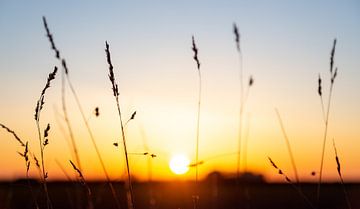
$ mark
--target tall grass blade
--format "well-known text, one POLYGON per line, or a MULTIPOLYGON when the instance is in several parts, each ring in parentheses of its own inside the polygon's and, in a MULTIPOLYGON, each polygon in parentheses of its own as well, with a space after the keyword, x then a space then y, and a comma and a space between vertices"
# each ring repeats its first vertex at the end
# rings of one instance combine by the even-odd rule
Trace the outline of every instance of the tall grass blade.
MULTIPOLYGON (((122 119, 122 115, 120 107, 119 98, 119 92, 118 85, 116 81, 111 60, 111 56, 109 46, 109 45, 106 41, 105 46, 106 44, 106 48, 105 50, 106 54, 107 62, 109 66, 109 75, 108 75, 112 85, 113 95, 115 97, 118 114, 120 123, 120 126, 123 143, 124 149, 124 154, 126 162, 127 178, 127 190, 128 209, 133 209, 134 207, 134 202, 132 185, 130 171, 126 141, 124 129, 124 124, 122 119)), ((135 117, 136 112, 134 112, 132 117, 135 117)))

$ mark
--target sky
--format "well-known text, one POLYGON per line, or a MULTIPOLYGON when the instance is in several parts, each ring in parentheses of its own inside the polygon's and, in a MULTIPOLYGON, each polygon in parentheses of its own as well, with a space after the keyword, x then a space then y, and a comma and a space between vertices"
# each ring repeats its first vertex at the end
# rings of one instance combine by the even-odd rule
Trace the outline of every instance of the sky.
MULTIPOLYGON (((109 42, 115 74, 120 90, 120 102, 124 119, 129 118, 137 110, 136 118, 128 123, 125 128, 129 153, 141 153, 147 150, 158 155, 152 161, 153 178, 159 180, 186 180, 194 178, 194 169, 183 175, 176 175, 170 171, 168 164, 173 155, 182 154, 195 162, 195 150, 198 83, 198 75, 191 48, 191 36, 195 37, 201 65, 202 85, 199 149, 199 159, 205 162, 199 168, 201 178, 205 178, 210 171, 220 171, 227 174, 236 172, 239 121, 240 89, 240 65, 243 69, 245 83, 251 74, 254 79, 245 108, 243 130, 247 143, 246 158, 243 150, 241 170, 263 174, 268 181, 283 181, 266 158, 271 157, 290 177, 294 176, 286 146, 275 111, 279 110, 290 142, 301 179, 305 181, 317 181, 310 173, 319 170, 324 129, 320 99, 317 93, 319 73, 323 79, 324 101, 327 101, 329 90, 329 62, 333 39, 337 38, 335 64, 338 68, 338 75, 334 85, 324 163, 324 179, 331 181, 338 181, 332 138, 336 143, 345 181, 359 180, 360 166, 359 141, 360 107, 360 3, 356 1, 315 0, 293 1, 280 0, 276 1, 259 0, 245 1, 158 1, 88 1, 53 1, 39 2, 1 0, 0 8, 0 122, 12 129, 29 144, 32 151, 39 156, 38 138, 35 121, 33 117, 35 105, 45 84, 48 73, 59 64, 50 48, 42 22, 42 15, 46 17, 56 44, 67 63, 70 76, 93 132, 100 151, 112 179, 123 179, 125 165, 122 146, 114 147, 113 142, 121 142, 121 135, 115 100, 112 94, 105 54, 105 41, 109 42), (234 41, 233 23, 238 24, 242 56, 241 64, 234 41), (99 107, 101 116, 95 117, 93 113, 95 107, 99 107)), ((69 138, 61 112, 61 77, 60 72, 46 94, 44 107, 40 123, 43 129, 47 123, 51 124, 49 143, 45 151, 45 162, 50 179, 65 179, 61 166, 72 176, 72 169, 67 160, 73 159, 69 146, 69 138)), ((67 105, 85 176, 89 179, 103 179, 104 175, 73 97, 67 87, 67 105)), ((0 130, 0 179, 11 179, 22 178, 25 174, 24 162, 17 153, 23 150, 6 130, 0 130)), ((148 157, 139 155, 130 155, 130 168, 136 179, 146 180, 148 157)), ((37 169, 30 167, 30 176, 37 177, 37 169)))

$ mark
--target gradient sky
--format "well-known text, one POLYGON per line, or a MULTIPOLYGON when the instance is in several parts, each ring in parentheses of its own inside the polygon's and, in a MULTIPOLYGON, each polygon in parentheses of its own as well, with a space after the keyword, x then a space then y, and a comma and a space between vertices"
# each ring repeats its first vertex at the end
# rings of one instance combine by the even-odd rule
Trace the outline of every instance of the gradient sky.
MULTIPOLYGON (((345 180, 359 180, 360 116, 360 3, 356 1, 311 0, 297 1, 253 1, 150 1, 84 1, 0 1, 0 122, 15 130, 19 136, 29 141, 32 149, 37 152, 38 143, 33 113, 37 99, 49 73, 57 63, 46 39, 41 17, 46 16, 57 46, 68 63, 71 77, 85 111, 90 116, 97 105, 101 114, 99 118, 91 117, 89 121, 113 179, 122 178, 124 167, 123 153, 111 144, 121 137, 115 103, 107 76, 108 67, 105 59, 104 44, 106 39, 110 44, 115 72, 119 85, 121 103, 125 119, 136 109, 138 115, 126 128, 130 152, 144 152, 144 141, 158 157, 153 160, 154 179, 181 179, 194 178, 193 170, 184 176, 176 176, 171 173, 167 165, 171 156, 177 153, 185 153, 194 162, 197 94, 197 72, 191 49, 191 36, 194 35, 199 49, 199 58, 202 65, 203 87, 200 138, 200 159, 205 159, 205 164, 199 168, 202 177, 214 169, 228 173, 235 172, 237 143, 239 100, 239 62, 232 31, 232 23, 237 22, 241 35, 241 45, 245 78, 252 74, 256 82, 251 89, 245 116, 248 133, 248 170, 262 173, 270 180, 282 180, 266 159, 269 155, 284 171, 293 176, 286 147, 274 109, 279 108, 289 136, 301 179, 316 180, 309 174, 319 169, 323 130, 320 100, 317 94, 317 80, 319 72, 324 79, 324 94, 327 99, 329 74, 329 59, 333 38, 338 39, 334 64, 340 69, 334 88, 325 161, 324 177, 329 180, 337 180, 336 167, 331 139, 335 137, 345 180)), ((61 110, 60 89, 60 75, 47 93, 42 122, 43 127, 49 122, 53 125, 49 146, 46 151, 46 163, 51 180, 65 177, 55 162, 56 159, 71 173, 71 168, 67 161, 71 156, 66 139, 59 128, 64 125, 56 112, 61 110)), ((86 177, 94 179, 104 178, 97 158, 72 97, 68 93, 69 109, 86 177)), ((0 129, 0 178, 13 179, 23 176, 25 171, 23 161, 16 152, 22 150, 9 134, 0 129)), ((138 179, 146 179, 146 158, 142 156, 130 156, 131 170, 138 179)), ((36 176, 38 171, 31 169, 31 175, 36 176)))

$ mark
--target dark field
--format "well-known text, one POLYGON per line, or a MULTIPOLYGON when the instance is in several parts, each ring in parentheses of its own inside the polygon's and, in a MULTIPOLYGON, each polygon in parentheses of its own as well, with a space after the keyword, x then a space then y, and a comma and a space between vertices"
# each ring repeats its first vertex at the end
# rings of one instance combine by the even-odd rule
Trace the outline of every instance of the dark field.
MULTIPOLYGON (((227 209, 235 208, 268 209, 293 209, 312 208, 304 199, 292 185, 284 183, 267 183, 263 182, 241 183, 237 184, 235 180, 214 178, 209 178, 200 184, 199 192, 200 196, 199 201, 199 208, 208 209, 226 208, 227 209)), ((172 208, 176 209, 180 208, 187 209, 193 208, 192 199, 195 190, 193 182, 155 182, 151 183, 134 183, 135 208, 140 209, 151 208, 168 209, 172 208)), ((49 189, 50 197, 54 208, 64 208, 74 209, 87 208, 87 200, 85 191, 81 185, 77 183, 65 182, 49 182, 49 189)), ((0 209, 34 209, 33 199, 26 180, 19 180, 14 182, 4 182, 0 183, 0 209)), ((322 183, 321 208, 316 205, 316 194, 317 184, 303 183, 300 187, 303 192, 309 199, 315 208, 334 209, 340 209, 347 208, 341 184, 333 183, 322 183)), ((92 193, 92 201, 95 208, 115 209, 116 205, 111 195, 109 188, 105 182, 89 182, 92 193)), ((346 186, 353 209, 360 208, 360 183, 348 183, 346 186)), ((45 207, 45 198, 41 189, 41 184, 32 181, 34 193, 37 197, 41 209, 45 207)), ((123 183, 119 182, 114 182, 119 197, 123 208, 126 208, 126 197, 123 183)))

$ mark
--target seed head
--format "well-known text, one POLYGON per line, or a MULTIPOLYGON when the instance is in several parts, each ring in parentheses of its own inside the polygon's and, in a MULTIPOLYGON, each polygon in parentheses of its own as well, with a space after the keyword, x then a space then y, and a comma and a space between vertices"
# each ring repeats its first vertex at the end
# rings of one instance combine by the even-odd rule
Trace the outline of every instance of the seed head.
POLYGON ((322 94, 322 83, 321 85, 322 81, 319 73, 318 82, 318 93, 321 98, 322 94))
POLYGON ((198 49, 195 42, 194 37, 193 35, 192 37, 192 49, 194 53, 194 56, 193 57, 197 65, 197 69, 200 70, 200 63, 198 57, 198 49))
POLYGON ((240 36, 237 25, 236 24, 235 22, 233 25, 233 30, 235 37, 235 41, 238 52, 240 52, 240 36))

